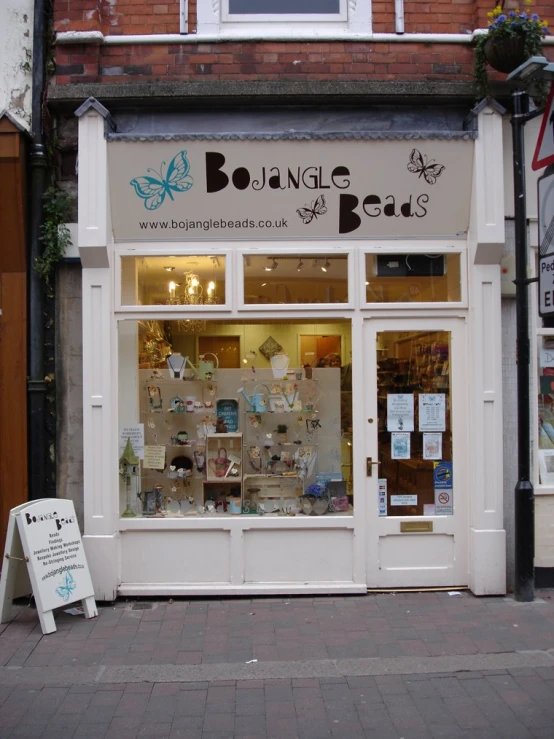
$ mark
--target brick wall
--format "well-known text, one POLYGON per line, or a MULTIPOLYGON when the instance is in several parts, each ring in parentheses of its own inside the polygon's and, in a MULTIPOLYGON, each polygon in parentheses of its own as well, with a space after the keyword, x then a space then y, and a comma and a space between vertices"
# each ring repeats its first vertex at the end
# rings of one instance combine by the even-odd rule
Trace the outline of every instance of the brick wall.
POLYGON ((369 77, 382 80, 420 80, 471 79, 473 55, 470 47, 455 45, 364 43, 317 43, 236 42, 230 43, 187 45, 134 45, 108 46, 76 45, 58 47, 56 55, 56 83, 60 85, 70 83, 103 83, 129 81, 166 81, 231 80, 328 79, 363 80, 369 77))
MULTIPOLYGON (((333 79, 356 80, 471 80, 473 61, 472 49, 469 45, 440 43, 322 42, 307 43, 262 41, 255 42, 113 45, 59 45, 56 49, 56 84, 61 85, 71 83, 100 83, 142 81, 271 80, 320 80, 333 79)), ((100 31, 106 36, 179 33, 179 1, 172 0, 55 0, 55 31, 100 31)), ((407 0, 405 4, 405 33, 470 34, 475 27, 486 27, 486 15, 493 3, 483 0, 453 0, 435 3, 407 0)), ((394 33, 394 3, 375 0, 372 7, 374 33, 394 33)), ((196 29, 196 2, 189 2, 189 39, 196 29)), ((536 7, 544 17, 554 16, 554 1, 549 7, 536 7)))

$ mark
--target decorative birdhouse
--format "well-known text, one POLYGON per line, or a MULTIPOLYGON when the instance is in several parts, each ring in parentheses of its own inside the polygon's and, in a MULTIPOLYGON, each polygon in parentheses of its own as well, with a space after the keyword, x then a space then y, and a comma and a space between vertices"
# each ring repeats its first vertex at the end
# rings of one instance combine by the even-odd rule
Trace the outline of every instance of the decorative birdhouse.
POLYGON ((132 445, 129 437, 122 455, 119 460, 119 473, 125 483, 126 497, 126 508, 121 517, 135 517, 136 515, 132 508, 131 489, 131 478, 139 476, 139 459, 135 454, 132 445))

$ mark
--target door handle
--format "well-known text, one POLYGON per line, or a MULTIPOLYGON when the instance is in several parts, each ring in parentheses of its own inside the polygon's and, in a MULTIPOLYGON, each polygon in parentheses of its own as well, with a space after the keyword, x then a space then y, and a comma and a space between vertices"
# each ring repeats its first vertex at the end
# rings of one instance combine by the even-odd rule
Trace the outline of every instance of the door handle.
POLYGON ((372 470, 374 465, 379 466, 380 462, 372 460, 372 457, 367 457, 366 460, 366 476, 371 477, 372 475, 372 470))

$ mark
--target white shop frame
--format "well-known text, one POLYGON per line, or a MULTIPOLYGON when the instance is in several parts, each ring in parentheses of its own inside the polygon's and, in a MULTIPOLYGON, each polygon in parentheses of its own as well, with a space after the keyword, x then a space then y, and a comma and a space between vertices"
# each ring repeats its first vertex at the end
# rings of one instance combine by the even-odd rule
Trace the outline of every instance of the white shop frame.
MULTIPOLYGON (((222 521, 119 519, 117 463, 118 438, 117 385, 118 370, 117 321, 140 318, 172 319, 182 311, 181 306, 137 307, 122 306, 116 295, 115 277, 119 254, 140 253, 144 245, 114 245, 111 225, 104 114, 93 107, 83 108, 79 118, 79 153, 80 161, 78 242, 83 268, 83 315, 84 541, 97 600, 111 600, 119 594, 216 594, 364 592, 367 586, 365 566, 366 544, 371 535, 370 512, 373 502, 359 496, 353 516, 337 517, 251 520, 248 516, 222 521), (294 572, 297 559, 314 550, 336 553, 335 561, 316 566, 311 562, 302 579, 294 572), (309 534, 309 540, 293 536, 301 532, 309 534), (163 571, 163 561, 172 563, 168 571, 163 571), (272 535, 271 545, 262 537, 272 535), (200 558, 199 552, 215 553, 200 558)), ((468 251, 468 306, 388 305, 387 316, 422 318, 439 313, 468 322, 468 372, 471 385, 470 423, 475 432, 469 440, 470 476, 469 482, 468 585, 475 594, 505 593, 505 533, 503 529, 500 292, 499 246, 504 242, 504 214, 499 195, 503 190, 501 118, 494 109, 483 107, 475 112, 480 133, 475 142, 475 161, 472 186, 472 205, 468 235, 460 237, 460 246, 468 251)), ((356 299, 351 310, 353 386, 363 395, 372 390, 364 387, 363 321, 375 308, 356 299)), ((353 405, 353 447, 354 487, 363 491, 366 458, 371 452, 366 442, 363 404, 353 405)), ((225 307, 197 312, 198 317, 245 318, 237 293, 236 264, 225 307)), ((287 316, 307 320, 344 316, 343 305, 334 308, 300 307, 287 316)), ((368 239, 340 244, 355 251, 358 271, 368 239)), ((187 251, 191 245, 153 244, 156 254, 174 254, 180 249, 187 251)), ((275 319, 276 310, 247 311, 251 319, 275 319)), ((434 254, 438 245, 434 240, 424 244, 434 254)), ((302 249, 315 249, 314 242, 305 241, 302 249)), ((270 252, 273 242, 263 245, 270 252)), ((423 244, 413 241, 413 249, 423 244)))

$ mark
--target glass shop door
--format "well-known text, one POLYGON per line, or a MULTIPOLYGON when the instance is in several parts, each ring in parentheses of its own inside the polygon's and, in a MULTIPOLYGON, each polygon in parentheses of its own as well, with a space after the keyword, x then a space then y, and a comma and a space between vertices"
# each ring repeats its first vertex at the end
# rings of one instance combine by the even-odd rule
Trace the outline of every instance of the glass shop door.
POLYGON ((368 587, 399 588, 466 585, 468 581, 467 543, 467 440, 468 396, 465 319, 461 318, 443 319, 406 319, 385 318, 366 320, 364 338, 369 383, 366 392, 366 439, 365 476, 368 499, 368 587))

